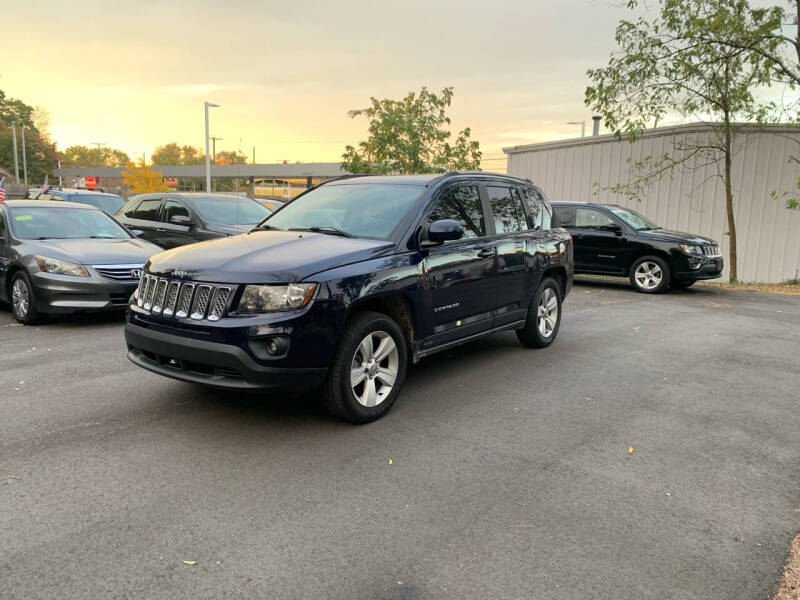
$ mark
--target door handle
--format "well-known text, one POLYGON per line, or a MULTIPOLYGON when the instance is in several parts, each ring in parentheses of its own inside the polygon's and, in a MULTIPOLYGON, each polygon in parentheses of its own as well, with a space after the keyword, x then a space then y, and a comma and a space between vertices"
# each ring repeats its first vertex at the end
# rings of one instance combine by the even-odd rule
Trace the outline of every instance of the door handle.
POLYGON ((484 258, 484 259, 493 257, 496 253, 495 249, 491 248, 484 248, 479 251, 477 255, 480 258, 484 258))
POLYGON ((166 229, 160 228, 156 228, 155 232, 160 232, 162 233, 167 231, 166 229))

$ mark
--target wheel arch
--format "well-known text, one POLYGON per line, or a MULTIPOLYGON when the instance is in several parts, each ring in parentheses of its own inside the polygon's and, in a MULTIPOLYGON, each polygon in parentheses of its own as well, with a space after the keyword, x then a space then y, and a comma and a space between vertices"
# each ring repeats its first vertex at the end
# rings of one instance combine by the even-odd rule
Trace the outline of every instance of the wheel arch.
POLYGON ((366 311, 382 313, 392 318, 400 328, 403 333, 409 353, 411 353, 414 343, 416 328, 416 316, 411 303, 404 293, 396 293, 356 300, 348 308, 345 320, 345 326, 355 316, 366 311))
POLYGON ((566 296, 567 272, 565 266, 558 266, 549 268, 543 272, 542 279, 549 277, 554 279, 559 287, 562 299, 566 296))

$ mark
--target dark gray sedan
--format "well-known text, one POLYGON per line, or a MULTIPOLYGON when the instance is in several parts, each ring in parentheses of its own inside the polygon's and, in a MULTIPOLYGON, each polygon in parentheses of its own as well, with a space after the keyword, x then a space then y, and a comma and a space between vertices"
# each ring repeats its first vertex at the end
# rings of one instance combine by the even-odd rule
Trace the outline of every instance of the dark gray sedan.
POLYGON ((159 247, 137 238, 103 211, 86 205, 36 200, 14 200, 0 203, 0 299, 10 303, 15 318, 22 324, 33 324, 45 314, 124 308, 130 295, 137 287, 143 266, 152 255, 161 251, 159 247))

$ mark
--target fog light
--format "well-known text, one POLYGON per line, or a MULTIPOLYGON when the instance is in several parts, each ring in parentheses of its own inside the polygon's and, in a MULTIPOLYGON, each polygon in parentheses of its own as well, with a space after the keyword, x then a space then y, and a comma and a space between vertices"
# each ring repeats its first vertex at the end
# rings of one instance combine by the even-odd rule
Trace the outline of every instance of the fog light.
POLYGON ((271 359, 280 358, 286 355, 290 345, 288 337, 283 335, 277 335, 273 336, 254 338, 249 341, 249 346, 254 355, 260 359, 271 359))

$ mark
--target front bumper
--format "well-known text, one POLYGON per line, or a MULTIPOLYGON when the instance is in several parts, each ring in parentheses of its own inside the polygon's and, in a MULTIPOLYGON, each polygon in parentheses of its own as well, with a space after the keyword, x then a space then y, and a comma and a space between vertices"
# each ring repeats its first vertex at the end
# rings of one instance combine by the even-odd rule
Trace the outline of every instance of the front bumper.
POLYGON ((321 385, 327 373, 327 368, 302 368, 268 367, 260 364, 238 346, 186 337, 139 326, 128 321, 125 328, 125 338, 128 349, 128 358, 136 365, 161 375, 184 381, 203 384, 222 389, 284 391, 310 389, 321 385))
POLYGON ((124 309, 128 304, 129 299, 139 282, 117 282, 94 276, 85 278, 75 277, 38 272, 31 276, 36 302, 36 307, 39 312, 50 314, 57 313, 70 313, 88 310, 124 309))
POLYGON ((724 267, 724 260, 720 257, 715 257, 711 258, 706 258, 698 269, 683 269, 677 272, 673 272, 672 277, 676 280, 687 281, 715 279, 721 277, 724 267))

